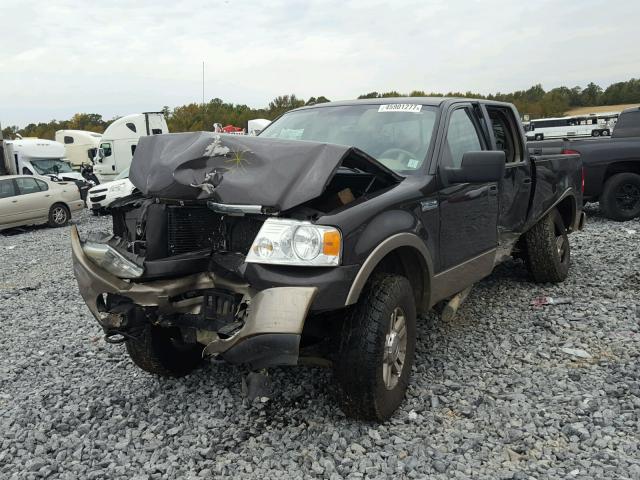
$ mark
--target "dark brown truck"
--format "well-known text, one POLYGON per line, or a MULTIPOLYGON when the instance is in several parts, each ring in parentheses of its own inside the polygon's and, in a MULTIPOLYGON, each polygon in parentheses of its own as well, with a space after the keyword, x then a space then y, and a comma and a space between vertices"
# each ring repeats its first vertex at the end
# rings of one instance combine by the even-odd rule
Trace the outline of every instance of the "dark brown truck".
POLYGON ((342 410, 352 417, 380 420, 388 418, 402 402, 413 365, 418 315, 444 300, 460 298, 461 292, 491 273, 495 265, 514 255, 523 258, 536 282, 560 282, 566 278, 571 260, 568 234, 583 226, 581 162, 578 155, 529 156, 516 109, 509 104, 481 100, 436 98, 400 98, 331 103, 298 109, 284 114, 256 137, 226 135, 204 132, 141 137, 129 176, 140 192, 113 206, 113 232, 81 239, 76 229, 72 235, 74 269, 82 295, 110 342, 123 342, 136 365, 157 375, 182 376, 195 369, 206 355, 260 369, 271 366, 313 363, 333 367, 342 410))

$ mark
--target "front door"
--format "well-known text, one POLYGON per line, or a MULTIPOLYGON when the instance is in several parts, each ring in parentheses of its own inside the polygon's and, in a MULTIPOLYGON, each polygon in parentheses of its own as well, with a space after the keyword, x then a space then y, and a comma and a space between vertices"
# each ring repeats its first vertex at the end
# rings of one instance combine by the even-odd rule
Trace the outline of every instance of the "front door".
POLYGON ((38 182, 46 186, 46 183, 29 177, 16 178, 16 182, 19 192, 19 196, 15 198, 21 206, 21 220, 33 220, 43 218, 48 215, 48 208, 51 202, 49 201, 50 193, 42 190, 38 182))
POLYGON ((488 145, 481 131, 480 125, 470 104, 462 104, 450 112, 447 122, 446 136, 440 149, 439 160, 439 174, 441 185, 439 193, 440 225, 440 272, 468 263, 473 270, 472 262, 481 257, 482 272, 477 271, 480 278, 491 270, 497 242, 498 198, 498 182, 451 184, 447 183, 445 167, 460 167, 464 153, 474 151, 486 150, 488 145))

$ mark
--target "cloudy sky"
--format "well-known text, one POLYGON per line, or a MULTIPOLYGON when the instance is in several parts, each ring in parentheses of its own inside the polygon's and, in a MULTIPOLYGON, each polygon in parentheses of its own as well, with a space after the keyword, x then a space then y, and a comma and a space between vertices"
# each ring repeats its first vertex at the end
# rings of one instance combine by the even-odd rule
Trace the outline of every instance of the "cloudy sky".
POLYGON ((636 0, 598 1, 593 0, 535 1, 505 0, 398 0, 394 2, 373 0, 273 0, 259 2, 247 0, 140 0, 133 2, 114 0, 95 2, 67 0, 0 0, 0 122, 3 126, 68 118, 76 112, 99 113, 106 118, 202 100, 202 62, 205 62, 205 97, 264 107, 275 96, 291 92, 305 98, 322 94, 333 100, 353 98, 363 92, 397 90, 507 92, 540 83, 547 89, 562 85, 586 85, 591 80, 605 87, 610 83, 640 76, 640 52, 638 32, 640 2, 636 0))

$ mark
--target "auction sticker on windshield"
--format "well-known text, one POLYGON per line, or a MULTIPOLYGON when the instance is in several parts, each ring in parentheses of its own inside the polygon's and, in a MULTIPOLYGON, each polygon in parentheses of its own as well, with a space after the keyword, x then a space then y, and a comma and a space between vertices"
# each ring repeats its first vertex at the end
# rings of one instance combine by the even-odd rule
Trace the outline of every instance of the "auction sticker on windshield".
POLYGON ((422 105, 418 104, 385 104, 379 106, 378 112, 401 112, 418 113, 422 110, 422 105))

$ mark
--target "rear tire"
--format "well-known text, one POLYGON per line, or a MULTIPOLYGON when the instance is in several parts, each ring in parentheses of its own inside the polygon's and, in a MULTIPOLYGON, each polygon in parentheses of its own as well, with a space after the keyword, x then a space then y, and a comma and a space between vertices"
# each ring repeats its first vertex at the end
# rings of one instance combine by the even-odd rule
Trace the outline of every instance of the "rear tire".
POLYGON ((369 281, 358 302, 346 319, 341 336, 338 357, 334 363, 334 378, 337 385, 340 408, 349 417, 366 420, 383 421, 391 417, 404 399, 414 359, 416 331, 416 309, 412 286, 405 277, 386 274, 375 274, 369 281))
POLYGON ((157 327, 148 324, 140 330, 135 339, 129 339, 125 342, 128 354, 135 364, 144 371, 164 377, 182 377, 194 370, 202 361, 202 352, 203 348, 196 345, 184 344, 181 340, 178 330, 157 327))
POLYGON ((564 281, 568 274, 570 263, 570 245, 564 224, 558 211, 554 209, 525 234, 526 252, 526 260, 527 266, 535 282, 540 283, 558 283, 564 281))
POLYGON ((600 131, 598 130, 593 130, 591 134, 592 137, 599 137, 600 135, 600 131))
POLYGON ((62 227, 66 225, 69 221, 71 217, 69 209, 63 204, 57 203, 52 206, 49 211, 48 220, 48 225, 51 227, 62 227))
POLYGON ((627 221, 640 216, 640 175, 628 172, 613 175, 606 181, 600 199, 600 208, 605 217, 618 221, 627 221))
POLYGON ((601 134, 603 136, 608 136, 610 135, 610 131, 608 130, 603 130, 601 134))

